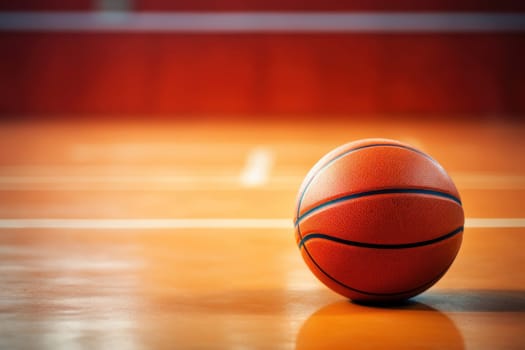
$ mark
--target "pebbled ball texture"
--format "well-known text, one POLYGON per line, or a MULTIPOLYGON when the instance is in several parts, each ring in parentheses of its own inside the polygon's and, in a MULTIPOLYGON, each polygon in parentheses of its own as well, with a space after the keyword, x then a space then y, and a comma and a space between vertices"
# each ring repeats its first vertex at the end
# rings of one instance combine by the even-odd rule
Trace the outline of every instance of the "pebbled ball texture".
POLYGON ((448 270, 458 253, 462 239, 464 215, 459 194, 452 180, 438 162, 419 150, 401 142, 384 139, 365 139, 343 145, 326 154, 309 172, 300 188, 295 213, 295 238, 305 262, 317 278, 334 291, 355 301, 370 302, 382 302, 406 299, 423 292, 439 280, 448 270))

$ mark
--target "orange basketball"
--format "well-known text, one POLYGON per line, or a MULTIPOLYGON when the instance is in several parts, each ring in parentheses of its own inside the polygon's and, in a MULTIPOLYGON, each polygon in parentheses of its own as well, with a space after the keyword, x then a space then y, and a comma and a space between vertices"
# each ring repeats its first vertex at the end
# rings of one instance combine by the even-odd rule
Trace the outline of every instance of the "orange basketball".
POLYGON ((434 284, 446 273, 456 256, 461 245, 464 220, 464 214, 459 194, 452 180, 438 162, 418 149, 397 141, 384 139, 366 139, 343 145, 328 153, 313 167, 304 180, 299 192, 294 219, 296 240, 305 261, 314 274, 326 285, 336 292, 353 300, 376 302, 407 299, 422 292, 434 284))

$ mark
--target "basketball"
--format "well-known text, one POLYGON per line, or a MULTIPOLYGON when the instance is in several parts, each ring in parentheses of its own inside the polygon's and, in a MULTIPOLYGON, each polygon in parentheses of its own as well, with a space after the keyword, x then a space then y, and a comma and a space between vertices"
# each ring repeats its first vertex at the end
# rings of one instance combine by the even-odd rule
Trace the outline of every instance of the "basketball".
POLYGON ((424 291, 437 282, 447 271, 455 259, 461 245, 464 221, 464 215, 460 196, 452 180, 440 164, 424 152, 402 142, 384 139, 365 139, 342 145, 327 154, 317 162, 304 179, 298 194, 294 220, 296 242, 306 263, 315 276, 328 287, 339 294, 358 302, 386 302, 407 299, 424 291))

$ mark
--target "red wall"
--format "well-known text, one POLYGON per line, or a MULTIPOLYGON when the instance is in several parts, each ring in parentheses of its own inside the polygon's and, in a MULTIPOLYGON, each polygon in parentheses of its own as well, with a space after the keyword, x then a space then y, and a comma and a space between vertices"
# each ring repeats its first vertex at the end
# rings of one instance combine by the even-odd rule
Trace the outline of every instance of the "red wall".
MULTIPOLYGON (((266 0, 152 0, 129 0, 133 9, 151 11, 254 11, 282 11, 286 10, 299 11, 339 11, 343 10, 350 11, 521 11, 525 10, 525 2, 521 0, 507 0, 491 1, 469 0, 365 0, 266 0)), ((95 9, 99 0, 0 0, 0 10, 86 10, 95 9)))
POLYGON ((135 0, 135 8, 141 10, 202 10, 235 11, 258 10, 266 11, 279 10, 307 11, 311 10, 320 11, 339 11, 343 10, 350 11, 516 11, 525 10, 525 3, 521 0, 507 0, 491 1, 469 0, 375 0, 263 0, 190 0, 184 1, 162 0, 135 0))
POLYGON ((1 33, 0 46, 4 54, 0 56, 0 112, 5 113, 62 113, 66 112, 151 114, 158 113, 393 113, 418 112, 451 113, 525 113, 525 35, 465 34, 270 34, 177 34, 1 33))
MULTIPOLYGON (((523 114, 525 110, 525 33, 467 33, 431 34, 427 33, 267 34, 191 34, 169 33, 3 32, 0 36, 0 114, 81 113, 156 114, 187 113, 263 114, 304 113, 480 113, 523 114)), ((133 9, 139 11, 441 11, 502 12, 525 11, 525 0, 486 1, 470 0, 400 0, 396 1, 380 0, 183 0, 133 0, 133 9)), ((94 10, 97 0, 0 0, 0 10, 35 11, 71 11, 94 10)))
POLYGON ((53 10, 66 10, 70 11, 81 10, 88 10, 94 7, 95 0, 0 0, 0 10, 19 11, 30 11, 53 10))

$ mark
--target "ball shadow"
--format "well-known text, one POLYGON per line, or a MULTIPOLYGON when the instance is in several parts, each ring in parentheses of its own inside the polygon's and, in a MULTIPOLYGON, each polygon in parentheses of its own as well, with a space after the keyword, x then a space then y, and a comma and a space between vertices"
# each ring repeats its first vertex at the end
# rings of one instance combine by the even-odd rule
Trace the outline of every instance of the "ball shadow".
POLYGON ((369 306, 346 301, 340 301, 323 307, 314 313, 302 324, 296 339, 296 350, 317 349, 351 349, 362 348, 417 349, 427 348, 446 349, 465 349, 464 341, 461 333, 453 321, 443 313, 424 303, 417 301, 409 301, 401 303, 378 306, 377 304, 369 306))
POLYGON ((412 300, 426 304, 437 310, 444 312, 525 312, 525 290, 478 290, 472 289, 470 290, 432 290, 418 296, 412 300))

